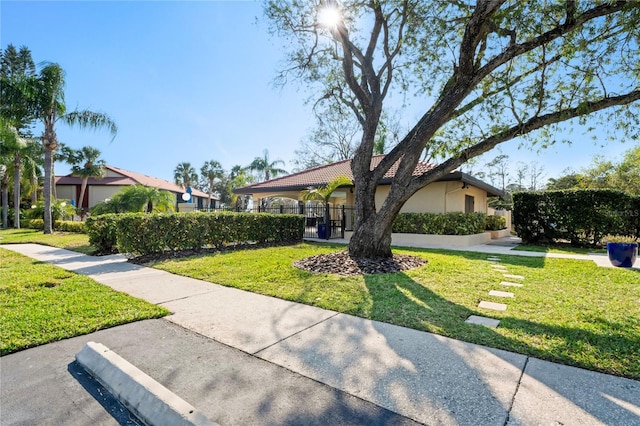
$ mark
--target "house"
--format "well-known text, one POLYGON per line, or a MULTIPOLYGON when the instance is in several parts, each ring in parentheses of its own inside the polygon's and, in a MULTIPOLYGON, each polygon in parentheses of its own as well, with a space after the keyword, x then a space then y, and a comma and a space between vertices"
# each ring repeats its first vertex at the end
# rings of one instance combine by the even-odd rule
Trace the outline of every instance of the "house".
MULTIPOLYGON (((206 209, 209 202, 209 195, 199 190, 192 190, 192 199, 188 205, 181 196, 185 193, 185 188, 169 181, 133 172, 107 165, 105 169, 105 176, 99 179, 89 178, 81 208, 88 209, 103 201, 112 197, 125 187, 139 184, 168 191, 176 195, 176 207, 185 207, 189 205, 190 209, 179 208, 181 210, 206 209)), ((82 179, 76 176, 68 175, 64 176, 56 176, 55 181, 57 198, 77 200, 80 195, 82 179)), ((220 199, 212 195, 210 208, 215 208, 220 199)))
MULTIPOLYGON (((402 207, 401 212, 421 213, 476 212, 491 214, 495 211, 488 206, 488 198, 503 195, 500 190, 480 180, 460 171, 453 171, 446 176, 426 186, 415 193, 402 207)), ((261 199, 278 197, 302 200, 301 193, 311 188, 324 186, 337 176, 344 175, 353 180, 351 168, 351 159, 316 167, 286 176, 236 189, 235 193, 253 196, 254 204, 260 204, 261 199)), ((355 195, 352 187, 342 187, 333 193, 330 203, 332 208, 331 219, 337 219, 340 214, 336 207, 348 212, 355 205, 355 195)), ((389 192, 392 179, 397 169, 397 162, 385 175, 379 184, 376 193, 376 205, 381 206, 389 192)), ((353 214, 343 214, 344 220, 342 232, 353 230, 353 214)), ((434 167, 430 163, 419 162, 413 175, 419 175, 434 167)), ((306 203, 299 201, 298 212, 311 216, 316 213, 309 214, 306 203)), ((379 164, 385 155, 372 156, 372 168, 379 164)), ((314 224, 308 220, 307 225, 314 224)))
MULTIPOLYGON (((487 198, 502 195, 500 190, 478 179, 459 171, 454 171, 447 176, 422 188, 408 200, 400 212, 429 212, 436 213, 459 212, 488 212, 487 198)), ((335 163, 320 166, 289 175, 239 188, 234 191, 238 194, 252 195, 254 201, 269 197, 280 197, 301 200, 301 192, 311 188, 325 185, 334 178, 341 175, 345 175, 353 180, 351 168, 351 160, 346 160, 335 163)), ((353 206, 355 201, 354 188, 344 187, 335 192, 331 200, 332 205, 353 206)), ((389 192, 391 181, 398 166, 394 165, 385 175, 379 184, 376 194, 376 205, 381 205, 389 192)), ((419 175, 434 167, 427 163, 419 162, 413 175, 419 175)), ((377 166, 385 155, 377 155, 372 158, 372 167, 377 166)))

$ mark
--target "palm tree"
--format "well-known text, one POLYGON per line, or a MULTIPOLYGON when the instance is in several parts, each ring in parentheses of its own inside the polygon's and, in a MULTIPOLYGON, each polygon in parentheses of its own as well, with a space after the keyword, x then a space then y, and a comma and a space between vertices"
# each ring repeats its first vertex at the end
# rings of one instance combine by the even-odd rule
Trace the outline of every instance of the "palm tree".
POLYGON ((339 175, 327 183, 327 185, 323 187, 310 189, 301 193, 303 200, 318 200, 323 202, 324 206, 324 223, 328 225, 330 220, 329 213, 329 203, 332 195, 339 187, 343 186, 354 185, 351 179, 345 175, 339 175))
POLYGON ((154 209, 163 212, 173 211, 175 206, 175 196, 168 191, 161 190, 157 188, 149 187, 141 185, 135 185, 126 188, 114 195, 113 199, 120 197, 117 201, 121 209, 130 212, 138 212, 145 211, 150 214, 154 209))
POLYGON ((89 146, 85 146, 78 150, 74 150, 69 159, 72 166, 71 170, 73 176, 78 176, 82 178, 80 194, 76 204, 78 211, 82 214, 83 209, 82 206, 87 185, 89 178, 102 178, 105 174, 105 164, 104 160, 99 159, 100 153, 98 149, 89 146))
POLYGON ((183 162, 178 164, 174 170, 174 179, 175 183, 182 186, 186 188, 198 180, 198 176, 196 171, 189 162, 183 162))
POLYGON ((29 49, 23 45, 18 51, 11 43, 4 51, 0 50, 0 95, 3 100, 0 110, 4 127, 14 133, 14 137, 10 137, 11 141, 4 141, 10 143, 13 158, 14 206, 14 228, 20 228, 20 210, 22 166, 30 161, 29 156, 34 154, 33 141, 30 137, 29 125, 34 118, 34 112, 31 104, 19 88, 26 80, 35 76, 35 65, 29 49))
POLYGON ((284 161, 278 159, 271 162, 269 158, 269 153, 267 149, 265 149, 262 157, 256 157, 248 167, 249 170, 257 172, 263 176, 265 181, 271 180, 271 177, 275 177, 280 174, 286 174, 289 173, 285 170, 277 167, 279 165, 285 165, 284 161))
POLYGON ((31 78, 22 87, 25 94, 31 101, 36 114, 37 119, 41 121, 44 127, 42 138, 44 153, 44 233, 49 235, 52 231, 51 208, 53 154, 59 146, 55 126, 60 121, 72 127, 77 126, 81 128, 107 128, 114 138, 117 132, 117 127, 114 121, 106 114, 85 110, 77 110, 67 113, 64 98, 64 70, 56 63, 48 64, 41 69, 37 77, 31 78))
POLYGON ((22 175, 24 170, 28 170, 33 174, 38 167, 37 164, 40 160, 43 148, 32 139, 23 138, 16 134, 16 139, 19 141, 13 154, 13 164, 14 170, 13 174, 14 184, 14 228, 19 229, 20 225, 21 184, 22 175))
POLYGON ((221 165, 218 161, 214 160, 209 160, 211 161, 206 161, 200 170, 201 176, 206 181, 207 191, 209 195, 209 201, 208 206, 211 207, 211 201, 215 183, 216 178, 220 180, 224 178, 224 171, 221 165))

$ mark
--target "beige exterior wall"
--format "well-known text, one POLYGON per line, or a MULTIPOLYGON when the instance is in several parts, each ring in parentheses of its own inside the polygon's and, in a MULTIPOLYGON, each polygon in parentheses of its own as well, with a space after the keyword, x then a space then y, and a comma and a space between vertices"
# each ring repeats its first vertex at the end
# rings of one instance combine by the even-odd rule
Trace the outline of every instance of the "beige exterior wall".
MULTIPOLYGON (((432 213, 465 212, 465 195, 469 195, 474 197, 474 212, 487 213, 487 196, 486 192, 476 187, 470 186, 466 188, 462 189, 462 182, 434 182, 416 192, 405 204, 401 210, 404 213, 432 213)), ((388 185, 382 185, 377 188, 376 195, 376 207, 380 207, 388 195, 390 188, 388 185)))
POLYGON ((56 186, 56 195, 58 199, 65 200, 75 200, 76 196, 76 186, 74 185, 66 185, 64 186, 56 186))
POLYGON ((91 186, 89 189, 89 195, 88 204, 89 208, 91 208, 100 202, 101 202, 108 198, 112 198, 115 194, 122 190, 126 186, 91 186))

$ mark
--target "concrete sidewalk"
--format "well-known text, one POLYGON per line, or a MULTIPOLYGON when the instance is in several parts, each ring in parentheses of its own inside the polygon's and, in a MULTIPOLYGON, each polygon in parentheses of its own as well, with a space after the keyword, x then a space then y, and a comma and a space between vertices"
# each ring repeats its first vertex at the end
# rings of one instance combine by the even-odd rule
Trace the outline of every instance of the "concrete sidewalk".
MULTIPOLYGON (((425 424, 476 425, 585 424, 640 425, 640 382, 552 363, 521 355, 458 341, 440 336, 224 287, 127 263, 123 256, 92 257, 64 250, 32 244, 1 246, 91 277, 115 289, 167 307, 173 314, 161 322, 169 321, 205 337, 249 354, 247 360, 268 361, 267 365, 278 366, 328 386, 336 392, 365 401, 378 408, 389 424, 411 419, 425 424)), ((199 397, 181 394, 181 389, 172 389, 171 373, 185 368, 181 360, 197 347, 181 349, 185 355, 176 359, 167 359, 164 374, 156 375, 151 367, 146 372, 220 424, 250 424, 208 409, 218 403, 218 399, 245 398, 245 394, 231 396, 220 390, 199 397)), ((209 361, 207 356, 187 358, 190 368, 197 370, 209 361)), ((145 372, 145 359, 154 358, 154 349, 149 349, 141 359, 129 359, 145 372)), ((310 415, 297 424, 320 423, 310 415)), ((207 386, 207 378, 203 377, 196 387, 207 386)), ((371 417, 364 416, 361 424, 370 424, 371 417)), ((19 359, 23 352, 8 356, 19 359)), ((36 349, 46 351, 51 344, 36 349)), ((260 392, 259 386, 247 392, 260 392)), ((523 252, 509 252, 517 256, 523 252)))

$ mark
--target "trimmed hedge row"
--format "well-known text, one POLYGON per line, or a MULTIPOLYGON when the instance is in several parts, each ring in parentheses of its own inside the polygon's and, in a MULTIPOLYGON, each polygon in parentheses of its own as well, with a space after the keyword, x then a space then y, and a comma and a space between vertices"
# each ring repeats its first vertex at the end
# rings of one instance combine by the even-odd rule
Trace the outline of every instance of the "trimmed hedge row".
POLYGON ((396 218, 393 225, 392 232, 397 233, 429 234, 446 235, 470 235, 484 232, 486 227, 486 215, 483 213, 464 213, 452 212, 443 214, 435 213, 400 213, 396 218))
MULTIPOLYGON (((53 225, 53 229, 57 231, 66 232, 85 233, 85 226, 84 222, 70 221, 54 221, 53 225)), ((44 219, 28 219, 21 222, 21 227, 25 227, 30 229, 43 230, 44 228, 44 219)))
POLYGON ((640 238, 640 197, 629 195, 615 190, 563 190, 561 191, 531 192, 513 194, 513 222, 517 233, 525 243, 546 243, 566 240, 577 246, 595 246, 601 244, 604 236, 615 235, 640 238))
POLYGON ((274 214, 222 213, 196 213, 152 214, 136 213, 99 215, 86 220, 86 224, 91 244, 103 252, 113 251, 116 246, 120 252, 144 255, 162 252, 168 250, 196 250, 206 247, 221 247, 226 244, 232 244, 249 242, 268 243, 302 241, 304 229, 304 217, 297 215, 274 214))

